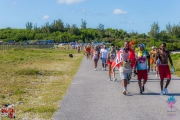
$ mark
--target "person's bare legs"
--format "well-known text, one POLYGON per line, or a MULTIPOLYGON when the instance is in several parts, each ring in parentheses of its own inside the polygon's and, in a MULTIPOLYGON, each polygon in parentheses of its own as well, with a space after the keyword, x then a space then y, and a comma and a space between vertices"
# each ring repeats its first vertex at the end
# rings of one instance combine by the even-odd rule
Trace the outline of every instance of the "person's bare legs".
POLYGON ((154 77, 158 78, 158 66, 156 65, 155 67, 156 71, 156 76, 154 77))
POLYGON ((148 80, 144 80, 142 84, 143 87, 146 83, 147 81, 148 80))
POLYGON ((111 82, 111 64, 108 64, 108 67, 109 79, 111 82))
POLYGON ((164 80, 160 80, 160 83, 161 91, 163 91, 163 84, 164 80))
POLYGON ((169 79, 167 79, 166 83, 165 88, 167 88, 171 80, 169 79))
POLYGON ((118 79, 116 78, 115 77, 115 67, 113 70, 113 80, 114 82, 118 79))
POLYGON ((142 85, 141 80, 138 80, 139 90, 140 88, 140 92, 142 95, 142 85))
POLYGON ((127 80, 122 80, 122 86, 123 88, 127 88, 127 80))
POLYGON ((147 81, 148 80, 144 80, 142 84, 142 92, 144 92, 144 87, 147 81))
POLYGON ((165 89, 163 89, 165 94, 168 94, 168 89, 167 88, 170 82, 170 79, 167 79, 166 84, 164 88, 165 89))
POLYGON ((95 71, 97 68, 97 61, 98 60, 94 59, 94 63, 95 71))
POLYGON ((122 80, 123 93, 125 95, 126 95, 127 87, 127 80, 125 79, 122 80))

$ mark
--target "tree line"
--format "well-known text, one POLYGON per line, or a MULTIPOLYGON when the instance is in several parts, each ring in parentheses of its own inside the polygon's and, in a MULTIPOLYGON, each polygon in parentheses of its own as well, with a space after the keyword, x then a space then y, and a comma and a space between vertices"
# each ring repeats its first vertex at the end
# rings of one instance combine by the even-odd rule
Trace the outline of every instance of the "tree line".
POLYGON ((158 46, 160 43, 165 42, 169 44, 171 44, 171 49, 180 49, 180 45, 178 43, 180 40, 180 23, 172 25, 168 23, 165 30, 160 30, 160 26, 159 26, 158 22, 154 22, 151 26, 151 28, 148 34, 142 33, 144 34, 140 34, 137 32, 131 31, 133 32, 128 33, 122 29, 117 29, 109 28, 105 29, 103 24, 99 24, 96 28, 87 28, 87 23, 86 21, 82 19, 81 22, 81 26, 79 29, 76 24, 64 24, 62 20, 58 19, 59 20, 55 20, 51 23, 48 22, 43 25, 39 27, 31 22, 27 22, 25 26, 26 26, 26 29, 13 29, 9 27, 8 28, 0 29, 0 40, 6 41, 10 40, 14 40, 17 42, 21 42, 27 40, 47 40, 52 39, 56 41, 57 42, 71 42, 75 41, 80 42, 93 42, 91 41, 106 42, 113 43, 118 45, 122 45, 123 41, 126 40, 134 40, 138 43, 143 42, 147 44, 147 46, 154 46, 152 45, 158 46))

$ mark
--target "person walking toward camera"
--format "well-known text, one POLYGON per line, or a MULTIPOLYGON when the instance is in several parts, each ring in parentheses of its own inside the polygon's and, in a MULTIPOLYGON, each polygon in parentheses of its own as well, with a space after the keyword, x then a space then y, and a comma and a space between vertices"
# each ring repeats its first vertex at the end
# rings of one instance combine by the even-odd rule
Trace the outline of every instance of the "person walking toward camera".
POLYGON ((97 69, 97 65, 99 58, 99 52, 97 47, 95 47, 93 53, 93 58, 94 62, 95 72, 97 69))
POLYGON ((140 90, 140 94, 141 94, 143 93, 145 89, 144 87, 147 81, 148 77, 148 73, 150 70, 150 57, 149 53, 145 50, 145 45, 143 44, 139 44, 139 50, 137 54, 136 68, 135 66, 136 69, 137 67, 137 72, 135 68, 134 70, 134 73, 137 74, 138 79, 138 83, 140 90), (144 80, 143 83, 141 82, 142 78, 144 80))
MULTIPOLYGON (((108 53, 108 62, 107 60, 108 65, 108 69, 109 81, 112 81, 111 76, 112 70, 111 69, 112 63, 116 57, 116 51, 114 46, 111 46, 111 49, 108 53)), ((115 72, 113 72, 113 80, 114 82, 116 78, 115 77, 115 72)), ((114 71, 114 70, 113 69, 113 71, 114 71)))
POLYGON ((104 45, 100 51, 100 55, 102 62, 102 68, 103 66, 102 71, 104 71, 106 70, 107 59, 108 55, 108 51, 105 45, 104 45))
POLYGON ((168 50, 166 50, 166 45, 167 44, 163 43, 160 45, 160 49, 159 51, 156 55, 156 60, 160 59, 158 60, 160 60, 160 65, 159 63, 158 69, 160 77, 160 84, 161 90, 160 95, 161 95, 165 94, 163 93, 168 94, 168 90, 167 88, 169 84, 171 79, 171 75, 170 70, 168 63, 168 58, 171 65, 173 69, 174 68, 173 65, 173 64, 170 54, 168 50), (165 86, 163 90, 163 86, 164 78, 167 78, 167 81, 165 86))
POLYGON ((132 62, 129 58, 129 42, 127 41, 125 42, 124 43, 124 48, 121 49, 119 53, 120 59, 120 66, 119 70, 120 74, 120 77, 122 81, 123 94, 126 95, 128 93, 127 90, 127 81, 129 78, 132 72, 131 62, 132 64, 132 62))

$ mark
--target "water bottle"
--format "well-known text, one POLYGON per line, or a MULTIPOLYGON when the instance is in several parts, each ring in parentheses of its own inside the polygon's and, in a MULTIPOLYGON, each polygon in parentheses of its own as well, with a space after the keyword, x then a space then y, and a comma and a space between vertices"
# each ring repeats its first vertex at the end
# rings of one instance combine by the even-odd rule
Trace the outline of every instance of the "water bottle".
POLYGON ((171 68, 171 73, 173 74, 175 70, 174 71, 174 67, 171 68))

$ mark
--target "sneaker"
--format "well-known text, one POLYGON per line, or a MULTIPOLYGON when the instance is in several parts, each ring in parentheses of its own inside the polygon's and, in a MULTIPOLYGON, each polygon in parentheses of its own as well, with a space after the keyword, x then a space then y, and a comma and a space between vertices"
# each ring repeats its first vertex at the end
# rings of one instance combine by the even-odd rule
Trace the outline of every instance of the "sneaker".
POLYGON ((164 94, 162 90, 160 93, 160 95, 163 95, 164 94))
POLYGON ((104 71, 106 71, 106 68, 104 68, 104 71))
POLYGON ((142 92, 144 92, 144 86, 142 86, 142 92))
POLYGON ((142 90, 140 90, 140 94, 142 94, 142 90))
POLYGON ((102 71, 104 71, 104 68, 102 68, 102 71))
POLYGON ((117 79, 118 78, 114 78, 113 81, 115 82, 117 79))
POLYGON ((97 70, 96 68, 95 71, 97 70))
POLYGON ((168 94, 168 89, 166 88, 164 88, 164 93, 167 94, 168 94))
POLYGON ((123 94, 126 95, 126 91, 124 89, 123 94))
POLYGON ((113 81, 110 79, 108 79, 108 81, 113 81))

